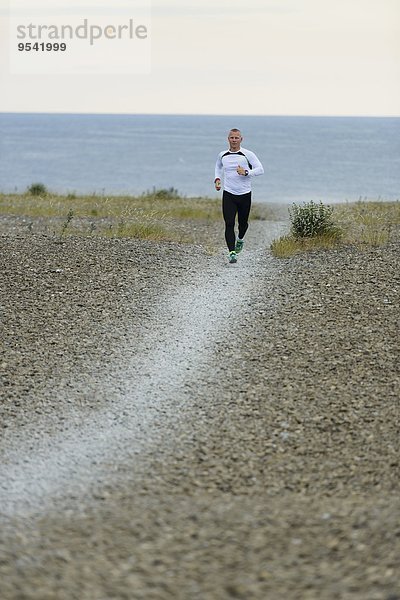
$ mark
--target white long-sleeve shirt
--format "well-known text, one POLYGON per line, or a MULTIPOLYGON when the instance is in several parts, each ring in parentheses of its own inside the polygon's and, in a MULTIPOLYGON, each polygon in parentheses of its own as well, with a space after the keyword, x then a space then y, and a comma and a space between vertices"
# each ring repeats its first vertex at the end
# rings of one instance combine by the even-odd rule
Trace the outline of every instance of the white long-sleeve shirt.
POLYGON ((220 152, 217 159, 215 169, 215 179, 224 179, 223 184, 224 190, 236 195, 244 194, 251 191, 251 179, 255 176, 262 175, 264 172, 263 166, 257 156, 251 151, 241 147, 237 152, 225 151, 220 152), (239 175, 236 171, 238 164, 248 171, 248 176, 239 175))

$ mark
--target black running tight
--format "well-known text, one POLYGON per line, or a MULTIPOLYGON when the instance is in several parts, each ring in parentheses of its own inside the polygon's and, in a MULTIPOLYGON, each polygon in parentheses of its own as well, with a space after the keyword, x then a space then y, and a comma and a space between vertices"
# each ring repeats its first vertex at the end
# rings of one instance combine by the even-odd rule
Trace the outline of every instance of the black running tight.
POLYGON ((225 222, 225 238, 229 251, 235 250, 235 232, 234 230, 236 214, 238 214, 239 238, 242 240, 248 228, 248 221, 251 205, 251 192, 239 195, 233 194, 227 191, 223 191, 222 204, 223 217, 225 222))

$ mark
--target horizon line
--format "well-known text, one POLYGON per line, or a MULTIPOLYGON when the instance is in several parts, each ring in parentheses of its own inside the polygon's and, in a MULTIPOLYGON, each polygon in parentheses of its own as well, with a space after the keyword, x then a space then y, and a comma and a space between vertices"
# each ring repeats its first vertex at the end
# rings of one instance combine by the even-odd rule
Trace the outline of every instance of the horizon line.
POLYGON ((156 112, 152 113, 138 112, 115 112, 61 111, 7 111, 0 110, 0 115, 15 115, 19 114, 23 115, 74 115, 81 116, 85 115, 90 116, 136 116, 183 117, 240 117, 257 117, 280 118, 372 118, 400 118, 400 114, 354 114, 350 113, 342 114, 308 114, 300 113, 296 114, 292 113, 285 114, 271 113, 260 113, 246 114, 234 113, 230 114, 218 113, 160 113, 156 112))

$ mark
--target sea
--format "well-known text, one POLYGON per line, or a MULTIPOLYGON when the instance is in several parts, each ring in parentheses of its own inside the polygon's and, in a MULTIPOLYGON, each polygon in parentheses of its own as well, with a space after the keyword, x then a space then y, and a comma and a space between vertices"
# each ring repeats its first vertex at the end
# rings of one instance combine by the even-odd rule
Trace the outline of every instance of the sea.
POLYGON ((188 197, 218 197, 213 185, 215 160, 219 152, 227 148, 228 129, 235 127, 242 131, 244 147, 256 152, 264 167, 265 175, 253 179, 253 199, 259 202, 286 203, 310 201, 329 203, 363 200, 398 200, 400 196, 400 117, 342 117, 157 115, 45 114, 0 113, 0 192, 24 192, 33 182, 41 182, 52 192, 59 193, 109 195, 139 195, 155 189, 173 189, 188 197))

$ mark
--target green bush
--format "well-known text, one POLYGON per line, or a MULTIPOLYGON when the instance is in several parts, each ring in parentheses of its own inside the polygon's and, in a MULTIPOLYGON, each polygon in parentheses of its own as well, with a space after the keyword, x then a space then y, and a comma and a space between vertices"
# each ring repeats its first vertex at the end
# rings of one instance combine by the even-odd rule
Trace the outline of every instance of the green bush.
POLYGON ((152 191, 145 194, 146 197, 153 197, 157 199, 163 199, 161 200, 168 199, 176 199, 181 197, 178 190, 174 187, 157 189, 154 186, 152 191))
POLYGON ((47 195, 48 192, 46 187, 43 183, 37 182, 32 184, 31 185, 27 190, 31 195, 36 196, 43 196, 47 195))
POLYGON ((329 234, 338 233, 337 228, 334 224, 332 218, 333 207, 325 206, 321 201, 317 204, 311 201, 301 206, 294 203, 289 211, 291 222, 291 232, 294 238, 307 238, 329 234))

